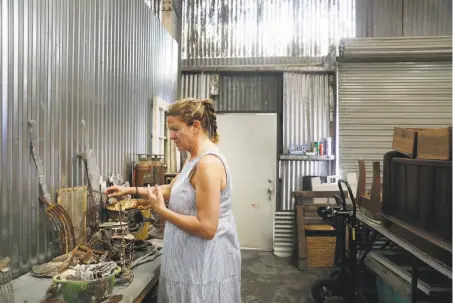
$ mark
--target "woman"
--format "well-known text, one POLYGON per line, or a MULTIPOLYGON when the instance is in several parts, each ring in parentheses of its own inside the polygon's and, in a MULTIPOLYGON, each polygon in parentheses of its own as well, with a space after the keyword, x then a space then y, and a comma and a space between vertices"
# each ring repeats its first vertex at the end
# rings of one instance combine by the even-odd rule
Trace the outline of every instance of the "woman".
POLYGON ((168 107, 167 120, 171 139, 175 141, 177 149, 191 153, 181 172, 170 185, 163 185, 150 188, 134 188, 110 187, 105 191, 110 197, 114 197, 136 193, 148 198, 155 211, 166 221, 159 288, 159 302, 180 303, 205 302, 214 303, 241 303, 240 290, 241 262, 240 249, 232 208, 231 189, 231 176, 225 158, 220 152, 216 145, 218 138, 216 117, 213 100, 198 100, 190 99, 176 102, 168 107), (164 200, 169 200, 169 207, 165 207, 164 200))

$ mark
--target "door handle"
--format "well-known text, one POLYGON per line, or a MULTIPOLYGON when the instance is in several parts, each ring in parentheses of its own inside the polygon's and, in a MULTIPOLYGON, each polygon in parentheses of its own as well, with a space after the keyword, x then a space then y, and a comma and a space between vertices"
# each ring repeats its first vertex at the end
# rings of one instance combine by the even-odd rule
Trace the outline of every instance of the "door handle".
MULTIPOLYGON (((272 185, 271 185, 267 188, 268 196, 268 200, 271 201, 272 201, 272 195, 274 191, 274 189, 272 185)), ((268 181, 269 184, 272 184, 273 183, 272 179, 269 178, 268 181)))

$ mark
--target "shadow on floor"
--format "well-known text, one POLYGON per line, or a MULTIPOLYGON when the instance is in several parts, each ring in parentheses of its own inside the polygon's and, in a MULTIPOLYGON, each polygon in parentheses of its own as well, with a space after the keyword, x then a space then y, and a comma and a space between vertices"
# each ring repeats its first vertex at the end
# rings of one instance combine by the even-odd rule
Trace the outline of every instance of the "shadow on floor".
POLYGON ((315 303, 311 296, 311 284, 319 278, 328 274, 328 269, 307 269, 303 271, 299 271, 291 262, 290 258, 279 258, 271 253, 250 251, 242 251, 242 284, 241 288, 242 296, 242 303, 265 303, 269 302, 276 303, 315 303))

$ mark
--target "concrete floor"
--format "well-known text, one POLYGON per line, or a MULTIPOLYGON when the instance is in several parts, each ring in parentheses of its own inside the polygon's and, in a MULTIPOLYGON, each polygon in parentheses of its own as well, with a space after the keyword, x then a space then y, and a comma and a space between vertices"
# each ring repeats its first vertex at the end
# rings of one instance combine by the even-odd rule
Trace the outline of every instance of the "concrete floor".
POLYGON ((307 269, 304 271, 300 271, 292 264, 290 259, 276 257, 271 253, 248 251, 242 251, 242 303, 262 303, 266 302, 279 303, 315 303, 311 296, 311 284, 324 275, 328 274, 328 270, 322 269, 307 269))

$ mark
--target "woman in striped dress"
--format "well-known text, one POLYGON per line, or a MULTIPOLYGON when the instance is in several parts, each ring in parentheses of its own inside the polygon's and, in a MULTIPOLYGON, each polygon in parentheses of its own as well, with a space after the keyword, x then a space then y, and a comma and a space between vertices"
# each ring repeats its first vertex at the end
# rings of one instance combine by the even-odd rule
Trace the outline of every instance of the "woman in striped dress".
POLYGON ((232 200, 231 196, 232 184, 230 172, 225 158, 216 145, 218 138, 216 117, 213 101, 188 99, 175 102, 170 106, 167 114, 170 136, 179 150, 189 152, 190 156, 184 165, 181 172, 170 185, 163 185, 150 188, 132 188, 112 187, 106 190, 110 196, 119 196, 136 192, 148 198, 155 211, 166 221, 158 299, 162 303, 194 303, 198 302, 221 303, 241 303, 240 287, 241 279, 241 260, 240 249, 235 222, 232 211, 232 200), (169 200, 169 207, 165 207, 164 200, 169 200))

